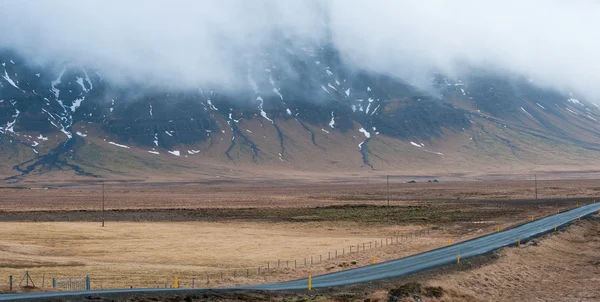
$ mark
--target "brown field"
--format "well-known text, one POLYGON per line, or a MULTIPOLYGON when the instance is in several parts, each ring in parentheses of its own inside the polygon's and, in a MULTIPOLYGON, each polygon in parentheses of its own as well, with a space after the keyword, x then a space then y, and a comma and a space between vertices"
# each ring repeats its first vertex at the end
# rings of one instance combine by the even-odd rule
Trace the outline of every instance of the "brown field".
MULTIPOLYGON (((555 235, 547 236, 540 240, 535 240, 519 248, 514 247, 500 250, 495 254, 497 259, 489 264, 469 270, 459 271, 450 274, 437 277, 425 282, 425 286, 441 287, 447 291, 451 297, 446 297, 445 301, 600 301, 600 218, 596 217, 591 221, 581 222, 555 235)), ((437 299, 432 299, 428 301, 440 301, 437 299)))
POLYGON ((266 223, 245 223, 241 222, 221 223, 188 222, 180 223, 153 223, 115 222, 102 229, 97 223, 75 222, 5 223, 0 227, 0 279, 4 285, 9 275, 20 276, 26 269, 40 285, 43 273, 48 277, 69 277, 90 275, 94 288, 152 287, 170 285, 174 275, 179 276, 183 285, 190 286, 192 277, 198 278, 198 284, 206 285, 206 273, 211 274, 215 285, 257 283, 266 279, 273 280, 303 277, 312 272, 321 271, 332 265, 357 259, 356 245, 371 241, 373 249, 361 256, 366 264, 371 255, 379 256, 381 260, 389 260, 392 253, 405 254, 445 245, 446 236, 439 231, 431 237, 401 238, 411 246, 401 245, 380 248, 383 233, 390 236, 415 231, 414 227, 355 228, 335 227, 322 228, 316 225, 293 225, 266 223), (268 262, 271 269, 275 269, 279 258, 282 269, 257 276, 257 267, 261 265, 266 272, 268 262), (340 258, 327 262, 328 253, 332 251, 332 259, 337 248, 340 258), (233 269, 240 275, 245 277, 233 279, 233 269), (351 244, 354 248, 354 255, 348 255, 351 244), (225 274, 225 282, 220 281, 220 272, 225 274), (308 267, 304 267, 304 260, 307 256, 308 267), (299 267, 294 270, 294 259, 299 267), (374 240, 379 245, 375 250, 374 240), (312 256, 314 265, 309 264, 312 256))
MULTIPOLYGON (((360 204, 385 205, 388 197, 385 177, 363 177, 344 183, 285 183, 252 182, 234 183, 225 181, 219 182, 159 183, 107 182, 105 190, 106 209, 172 209, 274 207, 310 207, 331 205, 360 204)), ((390 204, 395 205, 405 205, 415 203, 463 200, 476 201, 531 200, 535 195, 534 182, 527 176, 518 180, 456 181, 433 183, 426 183, 427 178, 419 179, 420 183, 408 184, 403 182, 413 179, 408 177, 390 177, 390 204)), ((47 183, 16 187, 0 187, 0 211, 59 210, 96 210, 100 208, 102 197, 100 182, 86 183, 57 184, 47 183)), ((573 179, 569 180, 538 180, 538 196, 539 200, 574 198, 592 198, 600 195, 600 180, 573 179)))
MULTIPOLYGON (((535 189, 528 177, 520 180, 452 181, 436 183, 402 183, 411 178, 391 178, 388 208, 385 178, 377 177, 341 182, 319 183, 277 183, 253 182, 150 183, 106 182, 106 227, 101 228, 99 224, 101 195, 98 183, 41 184, 0 188, 0 292, 5 291, 9 274, 18 279, 28 270, 39 287, 43 275, 48 288, 51 277, 91 276, 93 288, 158 287, 170 286, 175 275, 179 276, 182 287, 189 287, 194 277, 197 286, 212 287, 227 285, 282 281, 370 264, 373 256, 385 261, 444 246, 449 238, 453 243, 492 232, 499 226, 503 228, 527 222, 533 215, 538 218, 593 201, 600 188, 599 180, 539 180, 537 190, 539 200, 534 200, 535 189), (355 247, 389 238, 398 238, 401 242, 356 253, 355 247), (345 255, 328 261, 328 254, 337 251, 345 255), (420 237, 406 236, 421 231, 420 237), (350 245, 355 249, 348 256, 350 245), (297 267, 291 267, 296 259, 297 267), (309 265, 304 266, 305 257, 309 265)), ((475 283, 446 281, 442 285, 450 290, 462 286, 473 287, 475 283)), ((467 296, 482 297, 483 288, 463 292, 467 296)), ((493 292, 491 297, 512 297, 493 292)), ((456 280, 467 277, 458 274, 456 280)))

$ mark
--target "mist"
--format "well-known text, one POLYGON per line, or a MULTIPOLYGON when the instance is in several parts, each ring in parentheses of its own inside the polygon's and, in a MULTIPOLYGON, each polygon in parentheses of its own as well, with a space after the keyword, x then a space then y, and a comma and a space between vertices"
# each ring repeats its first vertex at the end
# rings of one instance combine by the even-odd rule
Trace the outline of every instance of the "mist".
POLYGON ((281 42, 281 36, 298 45, 332 42, 340 52, 344 61, 352 67, 392 75, 420 87, 428 86, 431 72, 441 72, 460 78, 472 66, 531 78, 535 84, 577 94, 591 100, 600 100, 600 61, 596 59, 600 51, 600 42, 595 39, 595 30, 600 27, 600 4, 592 0, 501 1, 435 0, 426 1, 360 0, 300 0, 140 1, 93 0, 87 1, 0 1, 0 47, 15 50, 28 59, 46 63, 67 62, 95 67, 106 77, 117 82, 144 82, 152 85, 187 88, 211 86, 234 90, 243 85, 246 61, 258 57, 267 46, 281 42))

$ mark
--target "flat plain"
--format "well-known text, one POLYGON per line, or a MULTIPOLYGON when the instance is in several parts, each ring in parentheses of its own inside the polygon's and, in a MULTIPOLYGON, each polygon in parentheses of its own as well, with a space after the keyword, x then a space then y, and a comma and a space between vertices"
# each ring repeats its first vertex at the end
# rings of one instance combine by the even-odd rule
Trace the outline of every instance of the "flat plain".
MULTIPOLYGON (((100 182, 38 184, 19 187, 0 188, 0 291, 7 291, 8 276, 21 277, 28 270, 39 288, 43 280, 46 288, 34 290, 51 290, 49 279, 57 277, 91 276, 93 288, 170 287, 176 275, 183 287, 206 287, 282 281, 371 264, 375 256, 378 261, 386 261, 433 249, 493 232, 498 228, 505 228, 594 201, 600 186, 600 181, 583 179, 537 181, 537 200, 535 182, 528 177, 517 180, 458 181, 405 183, 406 179, 392 178, 388 189, 385 177, 356 179, 348 182, 316 183, 212 182, 143 183, 114 181, 105 183, 106 227, 100 225, 102 193, 100 182)), ((457 285, 446 280, 443 286, 451 288, 457 285)))

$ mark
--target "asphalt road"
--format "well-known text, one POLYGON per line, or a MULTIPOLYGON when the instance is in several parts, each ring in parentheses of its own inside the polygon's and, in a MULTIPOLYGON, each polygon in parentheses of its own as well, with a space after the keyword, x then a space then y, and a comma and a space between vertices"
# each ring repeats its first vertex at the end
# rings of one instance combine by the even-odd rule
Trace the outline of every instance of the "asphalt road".
MULTIPOLYGON (((312 277, 312 288, 333 287, 399 277, 408 275, 447 264, 456 263, 458 254, 463 259, 488 253, 506 246, 516 245, 519 238, 522 243, 529 239, 552 231, 556 227, 564 226, 582 217, 600 212, 600 203, 584 206, 565 212, 531 222, 521 226, 438 249, 415 255, 391 261, 353 269, 312 277)), ((69 297, 94 294, 143 293, 175 291, 187 291, 191 289, 154 289, 93 290, 91 291, 40 293, 6 294, 0 296, 0 301, 31 299, 39 299, 57 297, 69 297)), ((305 278, 299 280, 268 284, 263 284, 226 288, 221 289, 284 290, 293 290, 306 289, 309 281, 305 278)))

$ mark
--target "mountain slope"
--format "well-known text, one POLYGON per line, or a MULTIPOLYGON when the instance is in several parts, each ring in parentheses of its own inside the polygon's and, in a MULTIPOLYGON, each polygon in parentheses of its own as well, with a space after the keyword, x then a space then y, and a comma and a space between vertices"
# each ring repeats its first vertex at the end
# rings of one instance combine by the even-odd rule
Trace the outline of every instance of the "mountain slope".
POLYGON ((600 147, 600 111, 597 105, 548 89, 541 89, 529 80, 474 70, 468 78, 453 79, 440 75, 433 77, 430 89, 424 90, 387 76, 350 68, 343 63, 335 51, 326 45, 312 47, 271 49, 261 57, 248 60, 240 70, 244 85, 233 90, 213 90, 206 86, 193 89, 147 87, 133 84, 113 83, 92 67, 69 64, 50 66, 36 65, 8 50, 0 52, 0 142, 3 162, 0 173, 8 182, 49 173, 54 175, 72 171, 82 177, 142 178, 212 177, 229 174, 263 175, 264 171, 287 174, 311 172, 364 173, 382 171, 407 174, 425 174, 545 170, 593 169, 600 162, 596 160, 600 147))

